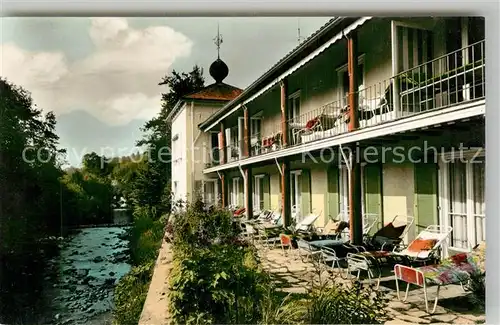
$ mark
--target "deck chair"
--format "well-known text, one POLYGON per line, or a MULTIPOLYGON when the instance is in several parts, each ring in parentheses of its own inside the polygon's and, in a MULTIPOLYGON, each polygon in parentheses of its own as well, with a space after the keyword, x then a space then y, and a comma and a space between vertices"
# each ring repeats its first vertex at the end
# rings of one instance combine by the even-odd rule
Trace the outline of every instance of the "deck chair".
MULTIPOLYGON (((350 239, 345 239, 340 237, 337 239, 315 240, 310 242, 316 248, 321 249, 325 247, 329 249, 334 251, 338 257, 345 257, 347 253, 352 252, 360 252, 360 248, 356 245, 352 245, 350 242, 350 239)), ((364 218, 363 227, 363 236, 367 236, 370 231, 377 222, 378 218, 375 214, 365 214, 363 220, 364 218)), ((362 248, 363 252, 366 249, 362 248)))
POLYGON ((319 214, 312 213, 307 215, 299 222, 293 227, 292 231, 297 232, 310 232, 312 231, 314 222, 319 218, 320 214, 319 214))
POLYGON ((367 251, 392 251, 395 245, 397 245, 401 243, 411 227, 414 221, 413 217, 401 215, 396 215, 391 221, 387 223, 372 236, 366 236, 364 242, 367 251))
POLYGON ((394 270, 397 294, 398 299, 404 302, 407 300, 410 286, 412 284, 423 288, 426 310, 429 314, 433 314, 436 309, 441 286, 451 284, 460 283, 465 291, 464 284, 468 282, 474 276, 484 276, 486 271, 484 267, 485 255, 485 243, 483 242, 471 250, 473 251, 466 253, 460 253, 443 260, 440 264, 430 265, 414 268, 405 265, 397 264, 394 266, 394 270), (437 285, 436 295, 432 310, 429 310, 427 291, 427 285, 437 285), (407 283, 406 293, 403 299, 400 298, 400 293, 399 282, 401 281, 407 283))
POLYGON ((357 271, 357 278, 359 278, 361 271, 367 272, 369 280, 375 279, 375 269, 378 275, 377 280, 377 288, 379 287, 383 266, 394 265, 400 263, 405 264, 409 263, 408 257, 402 252, 393 252, 397 247, 401 247, 401 244, 405 236, 413 224, 414 218, 405 216, 397 215, 394 219, 383 227, 368 240, 363 247, 358 246, 358 252, 349 254, 346 258, 348 266, 348 272, 357 271))
POLYGON ((341 220, 343 219, 341 214, 339 214, 339 216, 335 219, 329 219, 327 223, 324 227, 315 227, 315 229, 318 235, 334 236, 338 238, 344 230, 348 228, 349 224, 345 221, 341 220))
POLYGON ((451 226, 435 225, 429 225, 427 228, 420 232, 418 236, 407 246, 403 244, 396 245, 393 250, 393 254, 406 257, 411 261, 423 261, 438 257, 439 258, 438 254, 443 244, 453 230, 451 226))

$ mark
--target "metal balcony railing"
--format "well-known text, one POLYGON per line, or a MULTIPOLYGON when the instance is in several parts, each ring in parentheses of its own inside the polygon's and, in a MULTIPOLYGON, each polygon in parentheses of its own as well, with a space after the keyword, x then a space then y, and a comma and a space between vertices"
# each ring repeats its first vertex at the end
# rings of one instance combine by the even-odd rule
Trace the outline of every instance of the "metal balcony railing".
POLYGON ((250 138, 250 154, 254 156, 282 149, 283 140, 281 131, 282 129, 281 123, 274 123, 270 124, 266 124, 266 129, 269 131, 265 132, 256 133, 252 134, 250 138))
POLYGON ((439 57, 401 73, 394 77, 400 95, 399 116, 405 116, 417 114, 433 109, 445 108, 449 106, 467 102, 485 97, 485 63, 484 40, 439 57))
POLYGON ((334 136, 341 133, 347 132, 347 126, 346 122, 347 114, 346 106, 343 105, 344 100, 337 100, 310 111, 287 120, 290 134, 289 141, 290 145, 295 145, 334 136))
MULTIPOLYGON (((440 109, 485 98, 485 53, 484 48, 485 40, 476 43, 431 60, 400 73, 390 78, 362 88, 358 92, 358 110, 359 128, 364 128, 415 115, 433 110, 440 109)), ((349 114, 348 99, 344 97, 320 107, 286 120, 288 131, 288 147, 335 136, 348 131, 349 114)), ((252 134, 250 141, 250 154, 254 156, 269 152, 283 149, 282 123, 276 123, 270 128, 267 124, 265 128, 274 130, 263 134, 252 134)), ((226 161, 230 162, 239 159, 240 145, 237 140, 232 140, 226 149, 226 161)), ((230 132, 237 134, 237 129, 230 132)))

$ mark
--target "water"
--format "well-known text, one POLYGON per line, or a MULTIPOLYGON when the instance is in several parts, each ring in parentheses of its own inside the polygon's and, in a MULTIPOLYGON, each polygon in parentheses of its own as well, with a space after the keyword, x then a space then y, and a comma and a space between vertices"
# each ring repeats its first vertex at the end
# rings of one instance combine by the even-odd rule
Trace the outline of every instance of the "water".
POLYGON ((128 244, 125 227, 83 228, 68 239, 63 246, 59 257, 51 261, 53 271, 48 271, 46 278, 48 286, 47 294, 51 301, 53 324, 111 324, 113 304, 113 290, 116 283, 130 270, 128 244))

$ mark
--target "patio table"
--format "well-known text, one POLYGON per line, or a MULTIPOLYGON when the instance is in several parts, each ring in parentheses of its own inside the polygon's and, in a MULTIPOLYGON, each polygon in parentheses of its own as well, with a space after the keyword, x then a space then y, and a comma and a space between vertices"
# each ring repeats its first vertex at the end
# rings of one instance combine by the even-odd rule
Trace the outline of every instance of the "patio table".
POLYGON ((318 249, 318 250, 324 247, 329 248, 334 250, 339 258, 347 257, 347 253, 356 252, 357 252, 355 248, 351 248, 344 245, 349 243, 350 242, 342 239, 325 239, 323 240, 317 240, 309 242, 312 247, 318 249))

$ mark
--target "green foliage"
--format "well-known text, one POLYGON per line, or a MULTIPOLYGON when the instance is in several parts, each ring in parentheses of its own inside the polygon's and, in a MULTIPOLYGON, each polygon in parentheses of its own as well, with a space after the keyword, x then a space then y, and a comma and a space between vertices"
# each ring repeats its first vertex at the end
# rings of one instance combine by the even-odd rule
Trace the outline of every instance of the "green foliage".
POLYGON ((312 289, 307 295, 298 299, 290 295, 283 299, 275 293, 270 292, 263 304, 262 321, 258 324, 375 324, 379 324, 384 322, 384 309, 387 305, 387 301, 382 292, 375 290, 370 286, 363 286, 357 281, 346 284, 337 284, 334 286, 327 286, 323 285, 312 289))
POLYGON ((480 309, 485 310, 485 299, 486 301, 485 293, 486 287, 485 278, 485 273, 478 273, 473 275, 472 275, 470 280, 464 287, 465 290, 471 293, 469 296, 469 298, 472 304, 480 309))
POLYGON ((114 315, 114 323, 117 324, 130 325, 138 323, 140 316, 147 294, 151 275, 154 268, 154 261, 149 262, 132 268, 130 272, 121 279, 117 285, 114 292, 114 300, 115 304, 114 315))
POLYGON ((131 258, 134 265, 140 265, 155 261, 164 233, 165 224, 163 220, 158 220, 150 208, 146 207, 138 208, 134 211, 134 224, 131 230, 130 242, 131 250, 131 258))
POLYGON ((323 324, 327 323, 348 324, 376 324, 381 323, 385 313, 384 308, 387 304, 387 300, 383 296, 382 292, 374 290, 372 286, 363 286, 359 281, 355 281, 349 285, 339 285, 327 287, 321 287, 314 290, 306 303, 307 309, 304 320, 305 324, 323 324))
MULTIPOLYGON (((154 118, 146 123, 143 128, 144 136, 136 145, 145 147, 145 153, 110 160, 105 170, 110 172, 110 178, 117 182, 115 189, 115 195, 124 197, 128 204, 134 208, 134 224, 130 231, 131 259, 135 269, 120 281, 115 291, 115 312, 114 323, 122 325, 137 324, 146 296, 152 272, 146 272, 155 261, 163 236, 166 222, 171 209, 170 180, 171 176, 169 150, 164 150, 170 146, 170 123, 166 118, 169 112, 182 97, 203 87, 203 71, 196 66, 190 73, 178 73, 174 70, 171 75, 165 76, 160 84, 168 85, 169 92, 162 94, 163 101, 160 113, 154 118)), ((95 157, 89 156, 87 167, 96 166, 95 157)))
POLYGON ((175 324, 215 324, 226 323, 255 324, 260 318, 260 310, 259 305, 269 284, 269 277, 258 268, 259 264, 255 249, 237 240, 237 229, 233 224, 231 215, 228 211, 216 209, 205 211, 199 201, 174 215, 171 223, 173 235, 174 265, 171 273, 169 302, 171 315, 175 324))
POLYGON ((14 323, 22 319, 29 321, 21 316, 31 312, 36 298, 40 293, 41 280, 40 275, 44 265, 44 245, 41 240, 51 235, 58 235, 60 231, 60 195, 62 188, 60 178, 63 174, 60 165, 60 157, 65 151, 58 148, 59 139, 55 132, 56 118, 52 112, 43 113, 34 103, 28 91, 11 83, 0 77, 0 248, 0 313, 3 322, 14 323), (24 281, 17 281, 20 275, 24 281))

